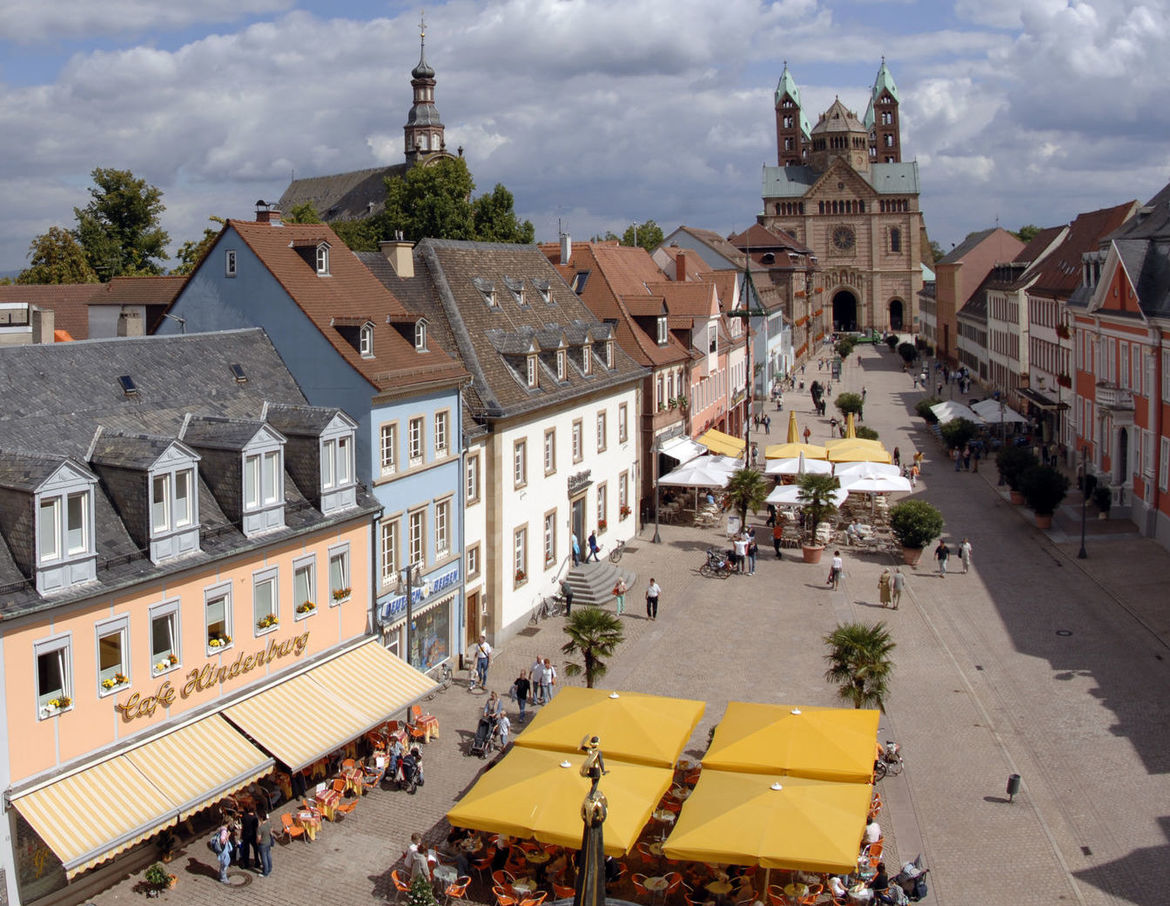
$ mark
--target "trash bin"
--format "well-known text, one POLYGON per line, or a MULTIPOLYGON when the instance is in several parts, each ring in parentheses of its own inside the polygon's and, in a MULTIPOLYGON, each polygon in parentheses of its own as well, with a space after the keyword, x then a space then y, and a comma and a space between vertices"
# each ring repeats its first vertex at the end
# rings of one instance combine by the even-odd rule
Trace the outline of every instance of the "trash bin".
POLYGON ((1020 792, 1021 778, 1019 774, 1014 773, 1009 775, 1006 791, 1009 798, 1009 803, 1014 800, 1014 796, 1020 792))

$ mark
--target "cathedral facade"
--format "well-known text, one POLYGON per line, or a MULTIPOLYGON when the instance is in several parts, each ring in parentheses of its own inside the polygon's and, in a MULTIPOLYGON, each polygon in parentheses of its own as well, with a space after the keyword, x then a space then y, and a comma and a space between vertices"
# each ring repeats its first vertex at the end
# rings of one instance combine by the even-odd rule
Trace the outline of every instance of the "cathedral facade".
POLYGON ((788 233, 815 252, 821 273, 813 307, 835 331, 872 330, 912 333, 917 331, 917 297, 922 285, 922 217, 919 207, 918 163, 901 161, 898 90, 883 59, 872 90, 863 122, 837 98, 812 126, 802 107, 799 90, 785 63, 775 94, 778 165, 763 168, 763 213, 757 218, 762 226, 788 233))

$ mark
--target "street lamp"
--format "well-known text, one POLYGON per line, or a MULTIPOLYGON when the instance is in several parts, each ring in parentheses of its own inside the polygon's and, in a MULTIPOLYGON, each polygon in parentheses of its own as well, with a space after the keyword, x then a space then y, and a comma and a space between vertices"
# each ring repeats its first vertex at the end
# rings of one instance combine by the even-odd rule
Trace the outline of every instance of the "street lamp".
POLYGON ((406 589, 406 614, 405 621, 406 625, 405 648, 405 660, 411 664, 411 654, 413 611, 413 586, 420 573, 420 564, 412 564, 402 571, 405 577, 406 589))
POLYGON ((660 444, 657 438, 656 438, 652 447, 653 468, 654 482, 654 517, 655 527, 654 534, 651 541, 656 544, 662 543, 659 530, 659 466, 660 444))
MULTIPOLYGON (((1002 397, 1000 391, 996 390, 994 396, 999 404, 1001 432, 1001 451, 1005 447, 1006 441, 1005 414, 1005 402, 1002 397)), ((999 474, 998 486, 1003 486, 1005 482, 1003 471, 1000 469, 999 474)))
POLYGON ((1088 445, 1084 444, 1082 448, 1082 480, 1081 484, 1082 498, 1081 539, 1080 549, 1077 555, 1077 559, 1087 559, 1087 552, 1085 543, 1086 531, 1086 513, 1087 501, 1090 491, 1090 486, 1087 468, 1088 445))

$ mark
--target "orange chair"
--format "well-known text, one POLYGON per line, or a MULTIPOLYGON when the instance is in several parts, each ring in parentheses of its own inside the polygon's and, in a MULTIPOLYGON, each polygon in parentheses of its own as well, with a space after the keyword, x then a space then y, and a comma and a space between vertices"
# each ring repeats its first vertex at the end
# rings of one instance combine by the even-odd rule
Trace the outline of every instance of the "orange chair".
POLYGON ((876 869, 877 865, 881 860, 883 849, 883 843, 879 841, 864 848, 862 852, 868 858, 870 866, 876 869))
POLYGON ((547 895, 547 891, 541 891, 538 893, 531 897, 521 899, 520 906, 542 906, 543 903, 547 895))
POLYGON ((446 898, 444 903, 448 906, 453 899, 466 899, 466 892, 472 880, 470 876, 462 876, 457 878, 455 882, 448 884, 444 892, 446 898))
POLYGON ((649 897, 651 895, 645 886, 645 882, 647 879, 647 875, 636 873, 631 876, 631 880, 636 891, 640 895, 649 897))
POLYGON ((396 903, 400 901, 403 894, 409 894, 411 890, 411 886, 402 877, 397 869, 391 871, 391 879, 396 891, 396 903))
POLYGON ((513 885, 515 881, 515 876, 504 868, 493 872, 492 877, 494 887, 500 888, 511 894, 513 893, 513 885))
MULTIPOLYGON (((335 804, 334 809, 336 813, 343 815, 348 815, 354 811, 358 802, 357 797, 347 801, 342 798, 335 804)), ((346 780, 339 778, 333 782, 333 790, 344 796, 346 785, 346 780)))
POLYGON ((575 888, 572 886, 567 886, 561 885, 552 880, 551 884, 554 896, 557 900, 566 899, 572 900, 575 896, 575 888))
POLYGON ((478 874, 482 882, 484 873, 490 869, 493 861, 493 854, 488 854, 480 858, 472 861, 473 870, 478 874))
POLYGON ((799 906, 815 906, 824 890, 823 884, 819 884, 810 886, 808 894, 798 899, 799 906))
POLYGON ((789 906, 789 901, 787 896, 784 892, 783 887, 777 884, 770 884, 767 889, 767 898, 771 906, 789 906))
POLYGON ((281 830, 278 835, 284 838, 285 842, 291 842, 292 838, 305 837, 305 830, 296 824, 291 814, 287 813, 281 813, 281 830))
POLYGON ((500 887, 493 887, 493 893, 495 897, 497 906, 518 906, 518 901, 515 895, 500 887))
POLYGON ((407 725, 407 729, 412 740, 420 740, 426 743, 431 735, 437 735, 438 721, 434 715, 428 713, 424 714, 420 706, 416 704, 411 707, 412 722, 407 725), (432 729, 437 732, 432 734, 432 729))
POLYGON ((355 759, 351 758, 347 758, 342 761, 341 766, 343 770, 347 770, 351 769, 355 767, 356 763, 355 759))
POLYGON ((682 894, 684 900, 687 906, 699 906, 707 899, 705 892, 697 893, 695 889, 689 885, 684 881, 681 886, 682 894))

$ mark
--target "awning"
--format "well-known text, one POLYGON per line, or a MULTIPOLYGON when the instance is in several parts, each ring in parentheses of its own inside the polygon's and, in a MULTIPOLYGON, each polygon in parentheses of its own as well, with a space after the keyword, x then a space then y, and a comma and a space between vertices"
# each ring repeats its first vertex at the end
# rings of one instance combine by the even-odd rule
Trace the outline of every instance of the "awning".
POLYGON ((976 425, 981 425, 985 423, 985 419, 966 405, 952 401, 944 401, 930 407, 930 411, 934 414, 941 425, 953 420, 964 419, 976 425))
POLYGON ((1068 403, 1051 399, 1050 397, 1031 388, 1019 388, 1017 391, 1019 395, 1040 409, 1050 411, 1062 411, 1070 408, 1068 403))
POLYGON ((713 453, 726 455, 738 458, 743 456, 746 442, 741 438, 737 438, 714 429, 710 429, 699 437, 698 441, 713 453))
POLYGON ((660 446, 660 453, 675 459, 682 465, 687 463, 706 452, 706 448, 688 437, 680 436, 662 442, 660 446))
POLYGON ((1001 423, 1013 423, 1026 424, 1027 420, 1011 407, 1004 404, 1001 410, 1001 404, 993 399, 985 399, 973 404, 971 408, 990 425, 1001 423))
POLYGON ((371 640, 358 647, 231 706, 222 712, 230 721, 295 772, 370 730, 435 687, 434 682, 371 640))
POLYGON ((13 804, 62 863, 70 879, 98 863, 107 860, 228 793, 240 789, 271 770, 274 762, 247 741, 216 714, 146 743, 134 749, 12 799, 13 804))

